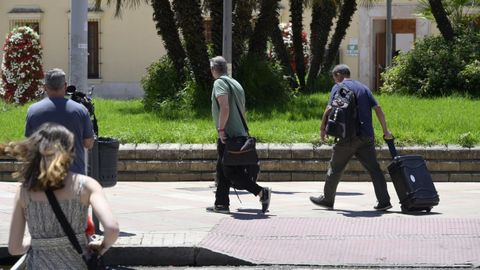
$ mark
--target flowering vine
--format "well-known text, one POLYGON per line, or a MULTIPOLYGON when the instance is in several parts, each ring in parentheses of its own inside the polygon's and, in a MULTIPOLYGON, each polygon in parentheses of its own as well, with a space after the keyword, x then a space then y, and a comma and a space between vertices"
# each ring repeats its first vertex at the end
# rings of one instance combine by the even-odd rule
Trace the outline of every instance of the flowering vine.
POLYGON ((1 68, 0 95, 7 102, 13 102, 19 104, 23 104, 31 100, 38 99, 43 93, 43 72, 41 60, 42 58, 42 49, 39 36, 34 30, 29 27, 19 27, 12 30, 7 36, 3 49, 4 53, 1 68))

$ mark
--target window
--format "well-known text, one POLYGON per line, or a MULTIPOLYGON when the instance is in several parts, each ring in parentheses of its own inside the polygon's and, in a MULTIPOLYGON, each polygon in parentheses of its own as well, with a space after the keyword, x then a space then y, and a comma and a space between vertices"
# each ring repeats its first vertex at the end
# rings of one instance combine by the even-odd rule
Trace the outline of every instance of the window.
POLYGON ((15 7, 8 12, 9 22, 9 29, 10 31, 17 27, 26 26, 31 28, 39 34, 40 34, 40 23, 43 12, 39 7, 35 6, 23 6, 21 7, 15 7))
POLYGON ((10 20, 10 31, 17 27, 26 26, 30 27, 31 28, 36 32, 39 34, 40 34, 40 23, 36 20, 29 19, 25 19, 25 20, 20 19, 18 20, 10 20))
POLYGON ((100 78, 99 65, 99 21, 89 21, 88 24, 88 79, 96 79, 100 78))

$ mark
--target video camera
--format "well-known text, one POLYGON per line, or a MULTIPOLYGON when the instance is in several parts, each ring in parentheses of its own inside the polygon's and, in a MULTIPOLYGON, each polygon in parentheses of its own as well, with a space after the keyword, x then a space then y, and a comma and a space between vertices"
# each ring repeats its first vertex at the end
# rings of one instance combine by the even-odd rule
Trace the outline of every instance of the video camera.
POLYGON ((92 120, 94 132, 98 137, 98 127, 97 120, 95 114, 95 110, 94 105, 91 98, 91 91, 88 95, 82 92, 78 91, 74 85, 70 85, 68 86, 67 87, 66 92, 70 97, 70 99, 85 106, 87 109, 92 120))

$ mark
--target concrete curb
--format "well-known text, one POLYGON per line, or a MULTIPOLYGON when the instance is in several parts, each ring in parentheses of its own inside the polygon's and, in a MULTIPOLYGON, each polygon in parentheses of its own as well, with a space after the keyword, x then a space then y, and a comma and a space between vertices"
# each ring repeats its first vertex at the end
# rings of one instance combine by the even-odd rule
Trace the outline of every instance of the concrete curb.
MULTIPOLYGON (((232 266, 249 266, 253 265, 252 263, 200 247, 193 246, 173 247, 164 247, 160 246, 156 247, 128 246, 112 247, 104 257, 106 265, 148 266, 223 266, 227 265, 232 266)), ((21 256, 11 256, 8 252, 8 247, 0 247, 0 265, 13 265, 21 256)))

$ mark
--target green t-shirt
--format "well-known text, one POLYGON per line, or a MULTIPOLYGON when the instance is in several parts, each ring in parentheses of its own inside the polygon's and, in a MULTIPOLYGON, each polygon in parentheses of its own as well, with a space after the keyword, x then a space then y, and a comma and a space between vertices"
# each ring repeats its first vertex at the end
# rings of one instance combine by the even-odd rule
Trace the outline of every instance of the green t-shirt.
POLYGON ((226 124, 225 128, 225 132, 229 137, 242 136, 246 136, 247 133, 244 127, 236 104, 238 104, 238 106, 244 115, 245 111, 245 95, 244 91, 242 87, 236 80, 224 75, 222 76, 214 82, 211 98, 212 104, 212 116, 215 123, 215 127, 218 128, 219 110, 218 103, 216 102, 216 98, 223 95, 228 95, 229 105, 229 117, 226 124), (231 87, 231 91, 227 84, 224 80, 228 81, 231 87))

